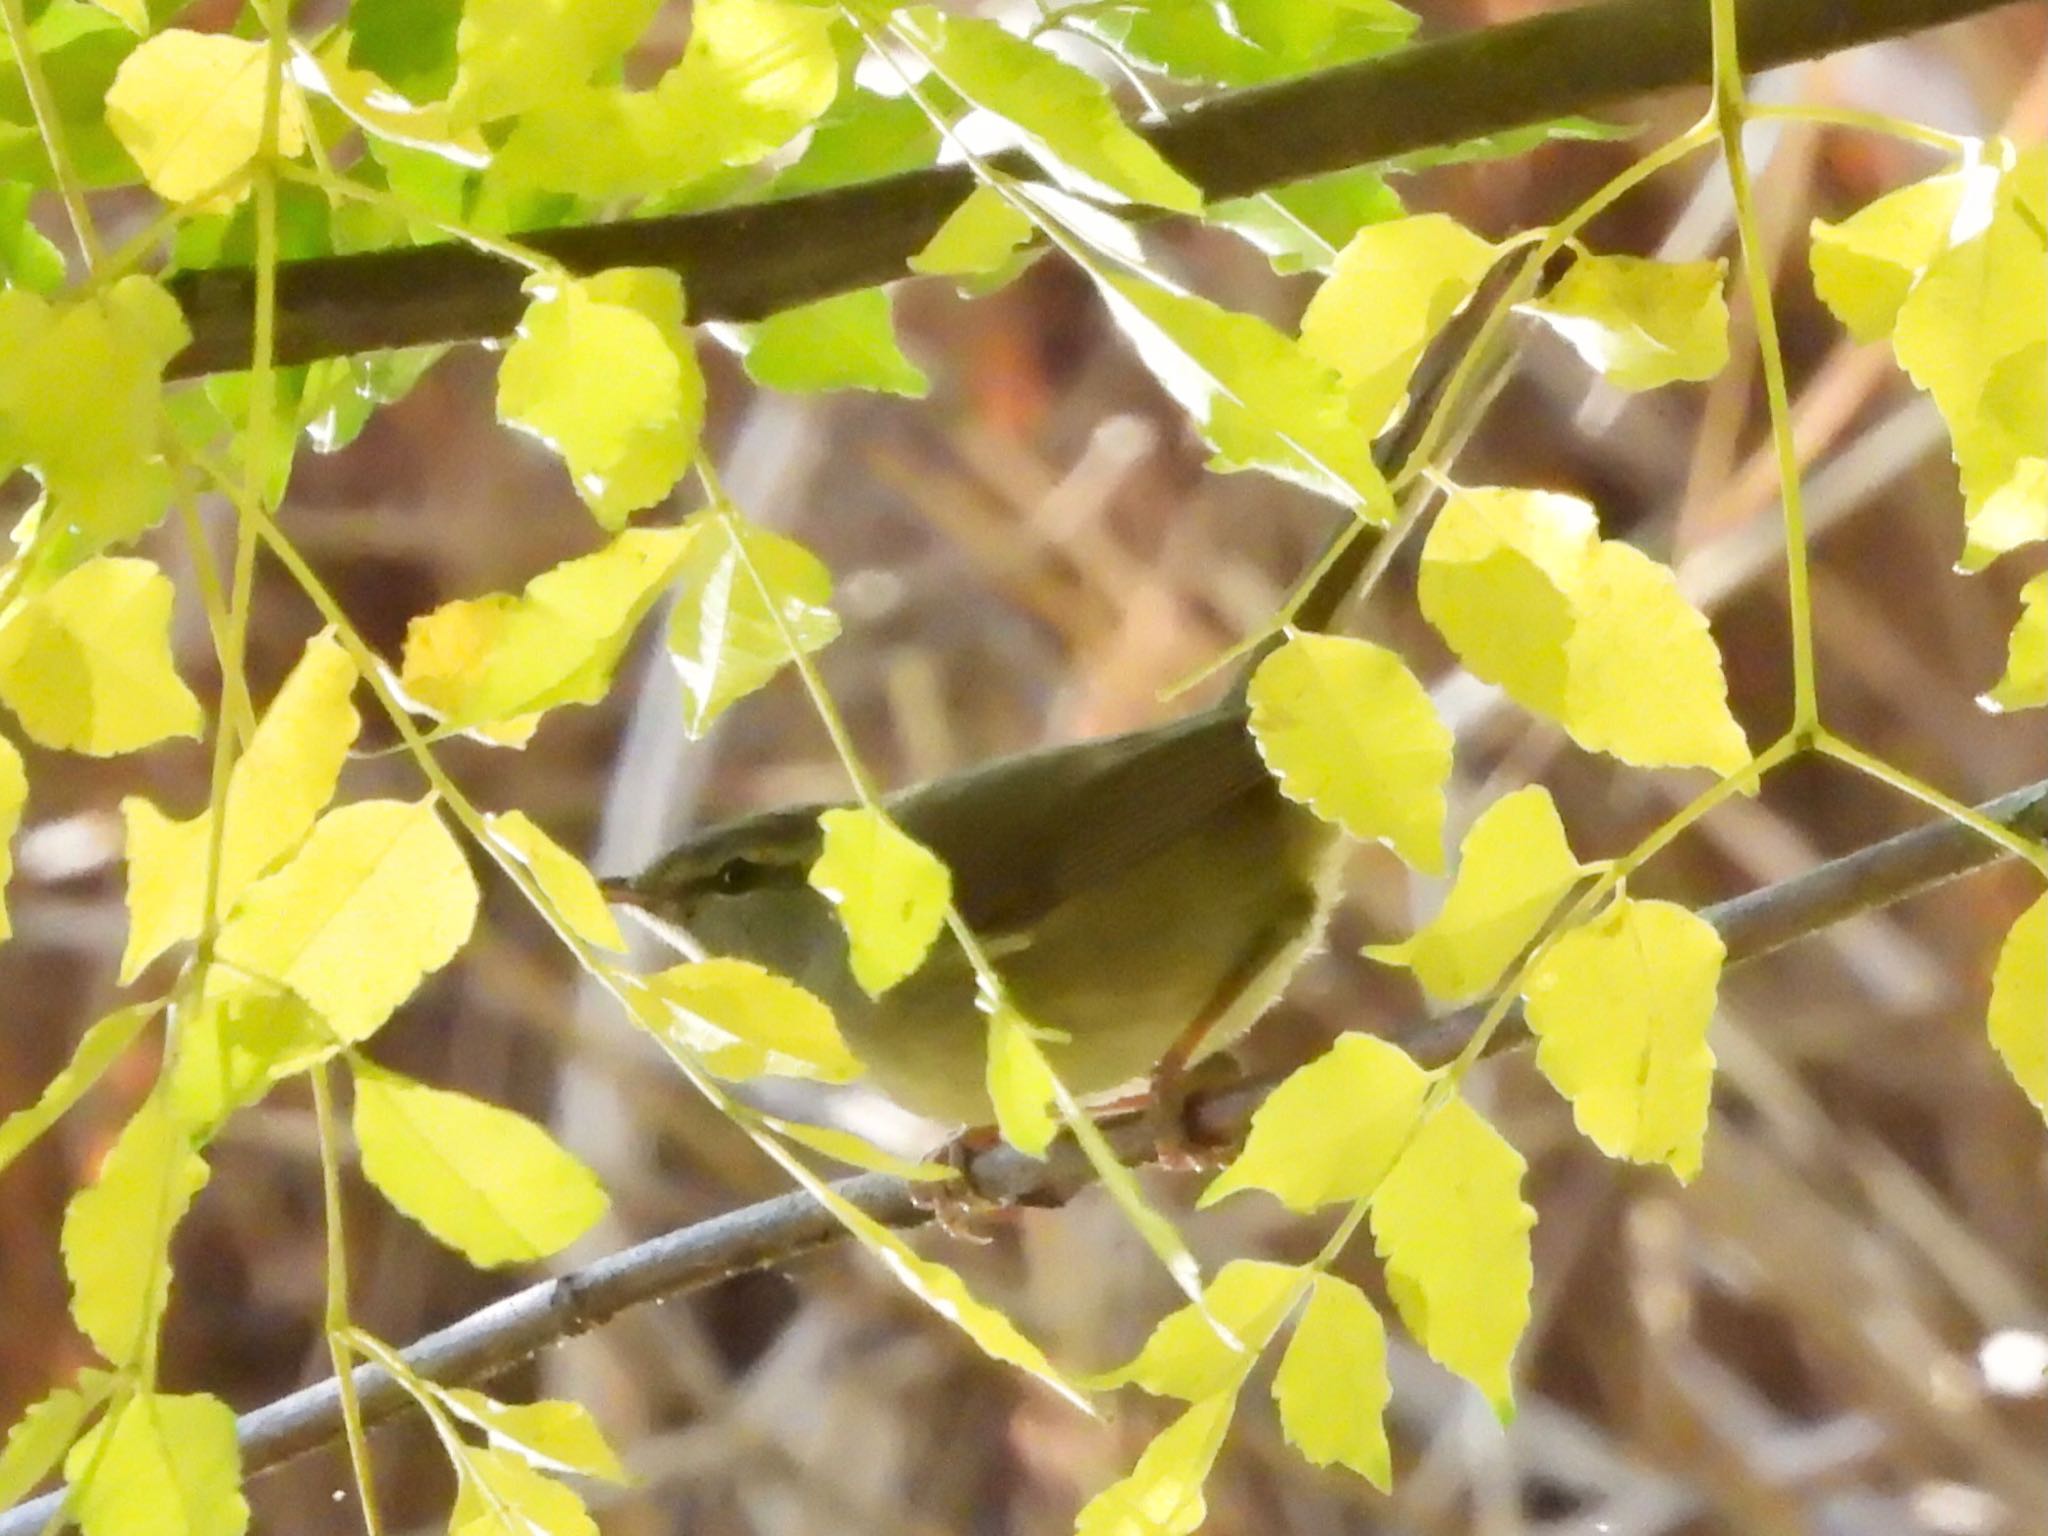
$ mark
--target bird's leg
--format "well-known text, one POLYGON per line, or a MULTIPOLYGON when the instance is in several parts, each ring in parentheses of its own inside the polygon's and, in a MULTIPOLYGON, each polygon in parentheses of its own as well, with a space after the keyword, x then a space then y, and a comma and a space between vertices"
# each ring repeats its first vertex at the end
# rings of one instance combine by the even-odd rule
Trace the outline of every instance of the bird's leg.
POLYGON ((968 1128, 951 1137, 929 1160, 953 1170, 953 1178, 912 1187, 912 1200, 932 1213, 934 1221, 950 1236, 978 1243, 992 1242, 995 1228, 1014 1218, 1020 1208, 1036 1204, 1059 1204, 1057 1200, 1014 1199, 993 1195, 980 1188, 973 1175, 973 1164, 978 1157, 1003 1143, 999 1129, 993 1125, 968 1128))
POLYGON ((1207 1003, 1161 1057, 1150 1075, 1145 1112, 1153 1128, 1156 1161, 1163 1167, 1184 1171, 1214 1168, 1224 1160, 1228 1149, 1206 1143, 1188 1117, 1189 1098, 1195 1091, 1222 1085, 1238 1076, 1238 1065, 1225 1054, 1213 1054, 1196 1059, 1201 1047, 1242 996, 1273 961, 1277 949, 1284 946, 1287 930, 1279 927, 1248 948, 1226 974, 1207 1003))

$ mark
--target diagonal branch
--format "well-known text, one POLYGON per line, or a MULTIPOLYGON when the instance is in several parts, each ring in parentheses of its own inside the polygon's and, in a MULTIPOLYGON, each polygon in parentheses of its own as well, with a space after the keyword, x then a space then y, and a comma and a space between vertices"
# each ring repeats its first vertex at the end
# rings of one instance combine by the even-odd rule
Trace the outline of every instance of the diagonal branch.
MULTIPOLYGON (((1600 0, 1591 4, 1463 34, 1275 85, 1229 93, 1140 131, 1212 199, 1243 195, 1298 179, 1575 113, 1601 110, 1645 94, 1710 80, 1709 8, 1700 0, 1600 0)), ((951 165, 800 197, 689 214, 531 232, 520 240, 578 272, 630 264, 668 268, 683 275, 692 320, 753 320, 815 299, 896 279, 974 184, 968 168, 951 165)), ((435 245, 287 262, 278 267, 276 359, 281 365, 384 348, 491 338, 510 333, 525 306, 521 268, 462 244, 435 245)), ((2009 0, 1741 0, 1740 29, 1746 67, 1763 68, 1941 24, 1995 8, 2009 0)), ((250 355, 254 275, 244 267, 182 272, 170 280, 194 337, 170 368, 180 378, 245 366, 250 355)))
MULTIPOLYGON (((807 1195, 797 1191, 661 1235, 570 1273, 538 1282, 418 1341, 403 1354, 414 1372, 446 1385, 482 1380, 640 1304, 696 1290, 750 1270, 786 1265, 842 1240, 844 1227, 807 1195)), ((1726 943, 1730 965, 1752 960, 1854 916, 1883 908, 2003 858, 2003 851, 1962 824, 1942 820, 1886 840, 1792 878, 1705 909, 1726 943)), ((243 1416, 239 1427, 245 1473, 258 1472, 341 1437, 337 1384, 329 1379, 243 1416)), ((1062 1204, 1093 1179, 1085 1158, 1064 1138, 1044 1163, 1000 1145, 974 1159, 970 1172, 977 1188, 1005 1201, 1036 1205, 1062 1204)), ((1191 1102, 1195 1131, 1219 1145, 1241 1140, 1253 1113, 1281 1079, 1275 1075, 1240 1082, 1191 1102)), ((880 1223, 900 1229, 931 1219, 901 1179, 862 1174, 834 1186, 841 1195, 880 1223)), ((1471 1010, 1440 1021, 1417 1021, 1392 1036, 1426 1064, 1446 1062, 1467 1040, 1479 1014, 1471 1010)), ((1980 806, 1982 814, 2032 837, 2048 837, 2048 779, 1980 806)), ((390 1374, 367 1364, 354 1372, 364 1420, 373 1424, 403 1411, 411 1401, 390 1374)), ((1156 1129, 1140 1114, 1104 1126, 1119 1157, 1135 1165, 1155 1151, 1156 1129)), ((54 1493, 0 1515, 0 1536, 31 1536, 56 1512, 54 1493)), ((1518 1027, 1499 1036, 1509 1044, 1527 1037, 1518 1027)))

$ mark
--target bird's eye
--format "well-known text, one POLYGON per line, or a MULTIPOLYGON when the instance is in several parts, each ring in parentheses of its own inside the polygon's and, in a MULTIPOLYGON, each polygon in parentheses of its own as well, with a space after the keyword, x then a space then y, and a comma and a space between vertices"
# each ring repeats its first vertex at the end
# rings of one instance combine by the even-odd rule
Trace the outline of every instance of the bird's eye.
POLYGON ((750 862, 743 858, 736 857, 728 860, 718 868, 714 876, 714 883, 717 890, 727 894, 737 894, 749 888, 753 882, 754 869, 750 862))

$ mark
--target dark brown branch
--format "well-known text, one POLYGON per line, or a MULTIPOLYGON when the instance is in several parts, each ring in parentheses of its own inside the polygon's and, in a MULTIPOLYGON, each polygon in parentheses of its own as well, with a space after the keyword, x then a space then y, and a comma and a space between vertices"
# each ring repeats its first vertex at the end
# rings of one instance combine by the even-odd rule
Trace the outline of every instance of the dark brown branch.
MULTIPOLYGON (((1214 198, 1240 195, 1321 173, 1618 103, 1710 78, 1706 0, 1601 0, 1266 87, 1233 93, 1143 130, 1166 158, 1214 198)), ((752 320, 824 296, 895 279, 972 186, 966 169, 948 166, 797 198, 692 214, 532 232, 524 242, 580 272, 625 265, 663 266, 684 276, 692 320, 752 320)), ((279 269, 277 357, 286 363, 400 346, 482 339, 509 333, 523 309, 522 270, 464 245, 434 246, 288 262, 279 269)), ((1995 8, 2007 0, 1741 0, 1740 30, 1746 66, 1763 68, 1933 26, 1995 8)), ((254 281, 246 268, 180 273, 171 283, 191 326, 194 341, 171 365, 178 377, 248 366, 254 281)))
MULTIPOLYGON (((794 1192, 659 1236, 566 1275, 536 1283, 416 1342, 404 1355, 417 1374, 448 1385, 481 1380, 648 1301, 693 1291, 746 1271, 788 1264, 841 1240, 845 1230, 807 1195, 794 1192)), ((2002 858, 2002 850, 1960 824, 1942 820, 1704 911, 1725 939, 1730 965, 1747 962, 1858 914, 1876 911, 2002 858)), ((339 1395, 331 1379, 244 1415, 239 1430, 246 1473, 258 1472, 341 1437, 339 1395)), ((1085 1159, 1064 1139, 1045 1163, 1000 1146, 976 1158, 970 1171, 977 1187, 997 1198, 1038 1205, 1062 1203, 1093 1179, 1085 1159)), ((1205 1139, 1224 1146, 1242 1138, 1253 1114, 1280 1079, 1274 1076, 1239 1082, 1193 1102, 1194 1129, 1205 1139)), ((865 1174, 835 1185, 844 1197, 884 1225, 907 1229, 930 1219, 902 1180, 865 1174)), ((1396 1032, 1395 1038, 1428 1065, 1446 1061, 1468 1040, 1477 1015, 1470 1012, 1396 1032)), ((2048 780, 1983 805, 1984 814, 2033 838, 2048 837, 2048 780)), ((406 1409, 410 1400, 395 1380, 378 1367, 362 1366, 355 1374, 365 1420, 376 1423, 406 1409)), ((1105 1126, 1118 1156, 1135 1165, 1155 1151, 1155 1128, 1138 1116, 1105 1126)), ((0 1514, 0 1536, 32 1536, 55 1511, 55 1494, 0 1514)))

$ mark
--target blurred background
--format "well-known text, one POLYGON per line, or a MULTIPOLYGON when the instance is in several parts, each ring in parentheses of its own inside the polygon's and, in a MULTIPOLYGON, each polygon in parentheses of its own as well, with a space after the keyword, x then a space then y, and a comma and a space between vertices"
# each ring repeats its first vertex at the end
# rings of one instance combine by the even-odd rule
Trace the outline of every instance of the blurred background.
MULTIPOLYGON (((1473 1093, 1530 1161, 1537 1282, 1515 1425, 1503 1433, 1476 1395, 1402 1346, 1394 1363, 1395 1495, 1302 1464, 1253 1389, 1209 1488, 1212 1532, 2011 1533, 2048 1531, 2048 1134, 1985 1044, 1983 1010, 1994 946, 2033 891, 2003 868, 1805 943, 1730 978, 1712 1040, 1722 1064, 1705 1171, 1692 1186, 1603 1160, 1522 1055, 1482 1067, 1473 1093)), ((998 753, 1168 718, 1159 691, 1269 613, 1327 532, 1330 507, 1263 477, 1205 474, 1203 449, 1070 269, 1044 259, 1004 291, 972 303, 930 280, 897 290, 905 346, 934 381, 928 401, 762 394, 712 345, 713 442, 733 497, 831 564, 847 629, 822 663, 878 776, 899 785, 998 753)), ((607 1533, 1057 1533, 1166 1419, 1134 1392, 1100 1425, 985 1360, 859 1254, 844 1251, 633 1314, 499 1381, 499 1395, 573 1394, 591 1406, 640 1480, 596 1499, 607 1533)), ((1811 296, 1804 231, 1933 168, 1926 153, 1886 139, 1790 126, 1754 138, 1815 528, 1817 629, 1826 707, 1837 730, 1973 802, 2048 773, 2040 716, 1988 716, 1971 701, 1999 675, 2027 557, 1959 578, 1960 502, 1940 420, 1877 349, 1849 345, 1811 296)), ((1533 484, 1590 497, 1606 529, 1671 562, 1715 624, 1738 716, 1757 742, 1783 728, 1790 698, 1778 515, 1745 305, 1735 293, 1736 361, 1712 384, 1622 398, 1539 337, 1456 468, 1463 482, 1533 484)), ((614 1212, 565 1265, 781 1190, 780 1177, 621 1020, 591 999, 542 925, 496 882, 476 941, 377 1038, 379 1059, 540 1116, 603 1176, 614 1212)), ((301 454, 285 521, 374 645, 395 661, 407 619, 451 598, 510 588, 599 540, 555 459, 492 419, 493 358, 457 351, 339 455, 301 454)), ((520 807, 607 873, 636 867, 682 828, 741 809, 843 792, 828 742, 791 678, 734 708, 707 742, 685 741, 668 663, 640 647, 602 707, 558 712, 520 753, 453 742, 445 759, 486 809, 520 807)), ((210 1185, 180 1232, 163 1379, 252 1408, 322 1374, 319 1170, 309 1101, 287 1090, 229 1125, 210 1185)), ((141 792, 180 816, 204 804, 207 754, 193 743, 106 763, 30 752, 34 794, 9 896, 17 936, 0 953, 0 1112, 28 1102, 110 1004, 123 927, 118 799, 141 792)), ((1459 738, 1453 833, 1499 792, 1535 779, 1552 789, 1582 856, 1616 854, 1697 791, 1696 777, 1617 770, 1458 675, 1396 578, 1362 621, 1431 680, 1459 738)), ((986 1248, 922 1238, 1076 1371, 1124 1359, 1175 1297, 1104 1201, 1010 1222, 986 1248)), ((1894 111, 1958 132, 2041 136, 2048 113, 2048 10, 2029 6, 1761 78, 1756 95, 1894 111)), ((0 1423, 91 1357, 69 1323, 56 1239, 63 1204, 148 1087, 155 1065, 140 1051, 0 1182, 0 1423)), ((1750 889, 1924 820, 1916 806, 1826 765, 1799 765, 1716 812, 1635 884, 1694 906, 1750 889)), ((1360 851, 1331 943, 1242 1052, 1259 1069, 1305 1060, 1341 1029, 1388 1029, 1424 1008, 1407 977, 1357 958, 1359 945, 1407 934, 1442 891, 1360 851)), ((1618 113, 1639 135, 1405 177, 1405 197, 1497 236, 1557 216, 1701 110, 1696 92, 1618 113)), ((356 1316, 401 1344, 531 1277, 474 1273, 352 1181, 348 1194, 356 1316)), ((1598 248, 1693 259, 1732 247, 1726 180, 1700 156, 1612 210, 1590 233, 1598 248)), ((1214 298, 1291 325, 1311 289, 1227 234, 1179 229, 1154 246, 1172 275, 1214 298)), ((1188 1179, 1147 1176, 1204 1258, 1307 1255, 1323 1234, 1254 1196, 1195 1218, 1188 1179)), ((358 1528, 341 1458, 316 1454, 254 1483, 257 1529, 300 1536, 358 1528)), ((393 1530, 435 1528, 451 1491, 439 1452, 415 1425, 374 1435, 393 1530)), ((264 568, 252 646, 256 696, 268 697, 317 622, 286 578, 264 568)), ((1539 8, 1519 0, 1424 2, 1424 33, 1496 23, 1539 8)), ((810 1110, 915 1148, 920 1130, 858 1095, 810 1110)), ((202 694, 218 685, 198 604, 180 607, 182 666, 202 694)), ((356 762, 344 793, 418 793, 402 757, 356 762)), ((687 23, 677 6, 646 46, 671 58, 687 23)), ((1382 1295, 1363 1243, 1345 1271, 1382 1295)), ((154 552, 189 580, 178 540, 154 552)))

